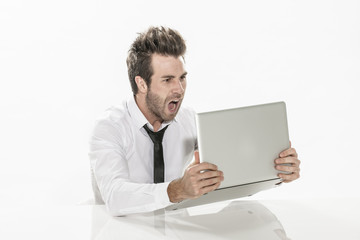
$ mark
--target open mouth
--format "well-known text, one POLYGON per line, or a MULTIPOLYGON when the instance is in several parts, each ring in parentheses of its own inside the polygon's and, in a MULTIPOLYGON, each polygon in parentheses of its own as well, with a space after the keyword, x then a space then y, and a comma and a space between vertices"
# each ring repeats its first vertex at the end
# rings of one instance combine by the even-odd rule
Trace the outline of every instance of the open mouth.
POLYGON ((168 110, 173 113, 177 111, 179 104, 180 101, 178 100, 173 100, 175 101, 171 101, 168 105, 168 110))

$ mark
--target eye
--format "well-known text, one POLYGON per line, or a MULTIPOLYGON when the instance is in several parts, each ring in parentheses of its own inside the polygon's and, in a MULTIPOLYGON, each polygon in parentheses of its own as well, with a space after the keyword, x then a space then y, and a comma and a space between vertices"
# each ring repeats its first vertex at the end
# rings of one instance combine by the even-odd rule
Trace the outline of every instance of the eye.
POLYGON ((180 80, 182 81, 186 80, 186 75, 182 76, 181 76, 180 80))

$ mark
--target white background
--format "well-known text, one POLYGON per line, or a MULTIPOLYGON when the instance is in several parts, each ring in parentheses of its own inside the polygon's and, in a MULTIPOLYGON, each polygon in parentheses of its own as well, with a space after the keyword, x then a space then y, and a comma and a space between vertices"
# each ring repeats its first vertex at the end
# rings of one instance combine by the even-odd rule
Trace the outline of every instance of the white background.
POLYGON ((125 62, 128 48, 139 32, 151 25, 164 25, 177 29, 187 41, 188 51, 186 57, 188 74, 188 86, 185 103, 200 112, 284 100, 287 104, 290 136, 302 162, 301 179, 293 183, 255 195, 254 198, 304 198, 359 197, 359 178, 360 166, 359 151, 360 119, 359 115, 360 45, 360 10, 359 1, 318 1, 278 1, 92 1, 88 0, 42 1, 9 1, 0 2, 0 150, 0 188, 0 200, 2 204, 38 205, 51 204, 74 204, 92 198, 87 152, 89 135, 96 118, 109 106, 118 104, 131 95, 125 62))

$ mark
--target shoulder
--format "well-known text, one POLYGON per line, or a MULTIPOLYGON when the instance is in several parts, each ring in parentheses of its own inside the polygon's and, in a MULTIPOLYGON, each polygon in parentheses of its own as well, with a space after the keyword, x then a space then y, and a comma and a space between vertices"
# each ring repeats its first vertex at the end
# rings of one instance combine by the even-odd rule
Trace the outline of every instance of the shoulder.
POLYGON ((129 114, 126 105, 125 101, 122 105, 114 106, 112 106, 105 110, 105 111, 100 117, 98 120, 99 121, 106 121, 114 123, 117 123, 122 121, 127 118, 129 114))
POLYGON ((126 102, 122 102, 124 103, 118 106, 112 106, 105 110, 105 112, 96 120, 94 129, 94 133, 108 133, 112 132, 112 134, 126 129, 126 125, 128 124, 129 120, 129 113, 127 109, 126 102))

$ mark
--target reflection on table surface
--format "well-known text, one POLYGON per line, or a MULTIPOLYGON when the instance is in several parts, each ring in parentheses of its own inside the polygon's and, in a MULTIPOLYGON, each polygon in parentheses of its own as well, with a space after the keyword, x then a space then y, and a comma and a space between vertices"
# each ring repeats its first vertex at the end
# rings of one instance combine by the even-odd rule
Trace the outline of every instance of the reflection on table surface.
POLYGON ((260 203, 256 201, 234 201, 230 202, 220 203, 173 211, 168 211, 160 210, 150 213, 129 215, 124 217, 111 217, 106 211, 104 206, 97 205, 93 207, 92 224, 92 239, 117 239, 121 238, 128 239, 165 239, 247 239, 285 240, 288 239, 282 225, 273 213, 260 203))
POLYGON ((99 240, 114 239, 199 239, 248 239, 265 240, 272 239, 311 240, 316 239, 337 240, 341 239, 352 240, 360 240, 360 198, 325 198, 321 199, 264 200, 256 201, 248 199, 241 199, 225 202, 219 202, 207 205, 173 211, 160 211, 143 214, 136 214, 123 217, 111 217, 103 205, 89 205, 89 203, 78 205, 62 205, 40 204, 34 205, 0 204, 0 239, 10 240, 15 239, 49 239, 53 240, 74 239, 95 239, 99 240))

